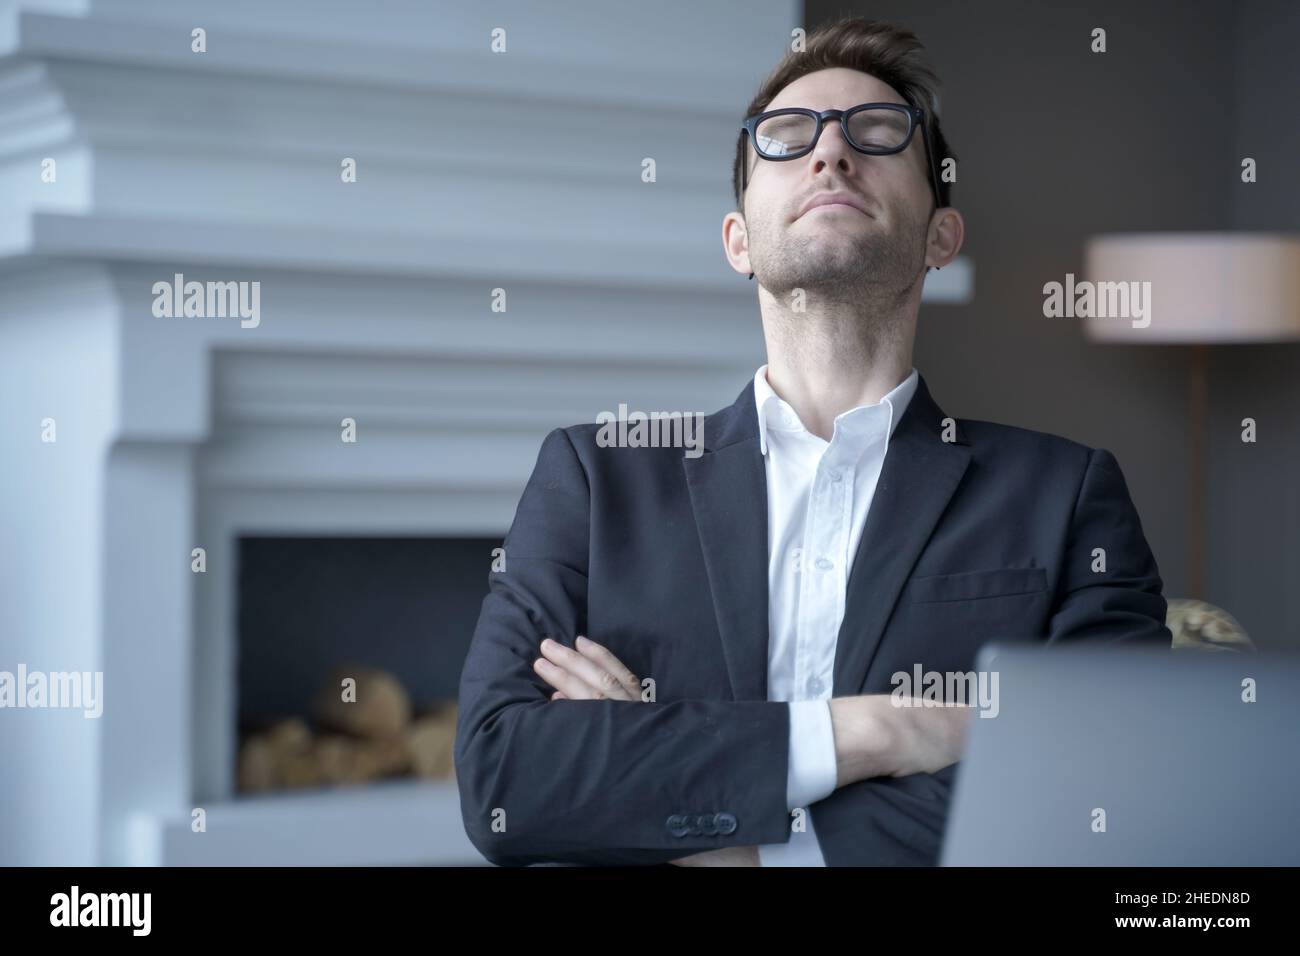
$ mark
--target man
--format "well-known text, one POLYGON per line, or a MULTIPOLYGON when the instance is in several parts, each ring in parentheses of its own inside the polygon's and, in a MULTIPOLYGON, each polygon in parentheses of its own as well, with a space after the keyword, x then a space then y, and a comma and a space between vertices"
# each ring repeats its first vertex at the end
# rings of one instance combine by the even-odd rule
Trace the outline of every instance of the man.
POLYGON ((979 646, 992 640, 1169 642, 1161 580, 1114 456, 1056 436, 946 416, 911 363, 924 274, 951 262, 962 246, 965 225, 938 170, 949 154, 935 111, 936 81, 914 34, 886 25, 849 20, 815 32, 777 67, 751 105, 738 145, 734 175, 737 209, 723 220, 724 250, 733 269, 756 278, 768 359, 733 405, 706 418, 702 456, 671 448, 603 448, 594 425, 557 429, 546 438, 505 544, 508 571, 494 574, 461 679, 456 762, 466 832, 489 860, 502 864, 934 864, 970 706, 895 707, 896 674, 969 672, 979 646))

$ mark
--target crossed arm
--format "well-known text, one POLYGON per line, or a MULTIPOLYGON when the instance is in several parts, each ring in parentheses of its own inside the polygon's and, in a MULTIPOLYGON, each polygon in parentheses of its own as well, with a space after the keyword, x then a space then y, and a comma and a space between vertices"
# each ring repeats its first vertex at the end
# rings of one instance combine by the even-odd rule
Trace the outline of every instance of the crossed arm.
MULTIPOLYGON (((832 724, 836 744, 837 788, 873 777, 900 776, 937 771, 958 761, 972 708, 964 706, 901 709, 893 705, 891 694, 839 697, 830 701, 832 724)), ((555 689, 550 700, 642 700, 640 679, 608 649, 580 634, 572 649, 548 638, 541 643, 542 656, 533 663, 536 673, 555 689)), ((672 864, 684 866, 760 866, 757 845, 720 848, 670 860, 672 864)))

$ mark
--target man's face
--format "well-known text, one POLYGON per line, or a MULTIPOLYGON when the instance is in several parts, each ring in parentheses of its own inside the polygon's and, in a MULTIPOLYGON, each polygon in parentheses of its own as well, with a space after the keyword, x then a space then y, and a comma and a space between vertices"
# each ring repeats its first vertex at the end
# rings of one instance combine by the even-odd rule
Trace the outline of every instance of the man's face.
MULTIPOLYGON (((907 148, 898 154, 874 156, 858 152, 845 141, 838 122, 826 122, 813 152, 794 160, 773 162, 758 158, 748 146, 749 179, 743 198, 750 266, 766 289, 775 294, 798 287, 819 290, 824 294, 852 294, 867 285, 904 292, 922 275, 933 200, 923 138, 918 128, 907 148), (808 204, 827 193, 842 193, 846 202, 808 208, 808 204)), ((780 91, 767 110, 797 106, 816 110, 845 109, 867 102, 907 103, 890 85, 856 70, 833 68, 805 75, 780 91)))

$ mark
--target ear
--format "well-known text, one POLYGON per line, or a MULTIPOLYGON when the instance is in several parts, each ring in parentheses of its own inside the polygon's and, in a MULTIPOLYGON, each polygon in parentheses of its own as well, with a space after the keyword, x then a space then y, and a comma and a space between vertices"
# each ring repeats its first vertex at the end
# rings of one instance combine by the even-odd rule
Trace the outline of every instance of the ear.
POLYGON ((932 217, 928 232, 925 265, 937 268, 947 265, 956 258, 964 242, 964 219, 955 207, 944 207, 936 210, 932 217))
POLYGON ((733 211, 725 215, 722 226, 722 237, 725 254, 730 265, 736 272, 747 275, 752 273, 749 256, 749 247, 747 230, 744 218, 741 213, 733 211))

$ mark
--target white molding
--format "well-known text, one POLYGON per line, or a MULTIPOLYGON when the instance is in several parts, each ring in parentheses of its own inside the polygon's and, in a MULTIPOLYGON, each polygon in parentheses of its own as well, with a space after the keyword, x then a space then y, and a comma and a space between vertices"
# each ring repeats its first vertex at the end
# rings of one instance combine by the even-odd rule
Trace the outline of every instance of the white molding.
POLYGON ((0 250, 0 254, 147 263, 204 263, 216 266, 244 266, 356 274, 481 279, 498 284, 508 281, 546 281, 585 285, 706 291, 747 290, 746 279, 727 268, 719 245, 715 257, 705 260, 680 244, 559 237, 542 242, 501 236, 401 232, 394 229, 366 231, 218 222, 176 221, 39 212, 32 217, 31 242, 24 248, 0 250))
MULTIPOLYGON (((195 10, 189 21, 72 16, 17 10, 16 28, 1 37, 0 56, 23 56, 90 63, 141 65, 157 70, 181 70, 204 74, 244 75, 288 80, 378 84, 393 90, 408 89, 431 93, 504 96, 518 100, 560 103, 581 102, 642 109, 680 109, 709 116, 736 110, 737 72, 693 64, 672 70, 654 69, 650 49, 642 66, 629 66, 629 57, 578 62, 552 51, 545 55, 529 52, 491 53, 488 31, 464 31, 450 37, 459 44, 403 42, 391 32, 366 39, 328 37, 302 32, 300 19, 293 31, 251 31, 247 26, 219 27, 220 9, 195 10), (190 50, 190 26, 204 26, 208 31, 208 52, 199 55, 190 50)), ((683 23, 697 20, 698 5, 660 0, 656 7, 679 7, 688 18, 667 35, 680 44, 683 23)), ((745 4, 732 4, 738 17, 753 13, 745 4)), ((313 16, 309 8, 294 2, 304 19, 313 16)))
POLYGON ((354 156, 363 164, 359 184, 374 176, 365 165, 383 162, 386 174, 409 176, 432 169, 466 170, 532 179, 638 181, 641 157, 653 152, 674 185, 726 193, 730 144, 734 142, 734 110, 701 110, 696 102, 642 109, 623 104, 603 105, 582 97, 571 103, 525 104, 506 92, 447 97, 377 85, 322 80, 309 86, 261 76, 222 76, 174 70, 160 72, 140 65, 15 59, 0 62, 0 157, 33 148, 37 142, 49 147, 73 136, 104 146, 128 148, 135 159, 177 155, 190 161, 255 157, 267 162, 328 163, 333 175, 321 179, 336 182, 339 157, 354 156), (705 153, 716 154, 716 168, 699 163, 705 153), (34 140, 38 122, 50 129, 34 140))
POLYGON ((485 861, 464 834, 455 780, 384 781, 364 786, 244 797, 206 807, 206 831, 193 832, 190 815, 138 814, 130 821, 136 837, 133 865, 194 866, 271 866, 484 865, 485 861))

